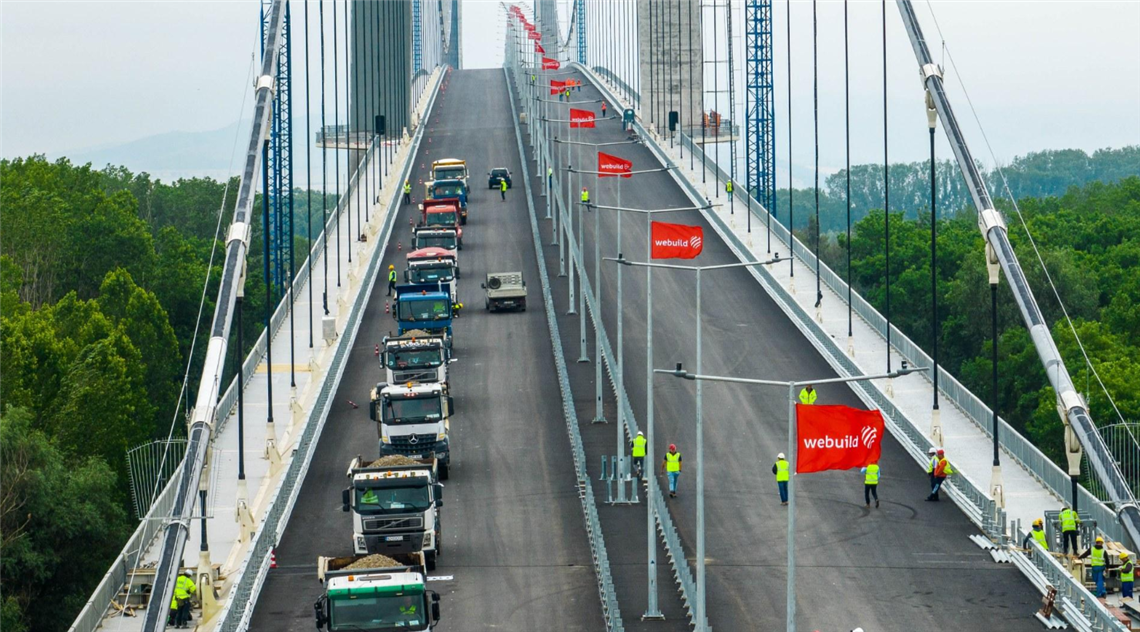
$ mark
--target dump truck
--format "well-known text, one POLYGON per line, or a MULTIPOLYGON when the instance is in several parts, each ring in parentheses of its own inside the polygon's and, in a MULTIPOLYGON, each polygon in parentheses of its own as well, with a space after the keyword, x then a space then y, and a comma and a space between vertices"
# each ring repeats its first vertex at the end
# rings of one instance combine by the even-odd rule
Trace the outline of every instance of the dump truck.
POLYGON ((443 385, 445 392, 449 391, 449 364, 455 361, 445 343, 444 338, 424 330, 412 330, 400 336, 388 336, 384 337, 380 360, 384 370, 387 383, 391 384, 422 383, 438 383, 443 385))
POLYGON ((456 229, 436 226, 429 227, 414 227, 413 232, 415 249, 430 248, 441 248, 450 252, 453 256, 457 256, 458 237, 456 229))
POLYGON ((425 248, 409 252, 407 256, 407 266, 404 271, 404 279, 406 283, 417 284, 430 284, 435 283, 447 288, 454 304, 457 297, 457 279, 459 275, 456 257, 448 251, 440 248, 425 248))
POLYGON ((413 330, 420 329, 443 337, 448 348, 451 347, 453 305, 450 288, 440 283, 415 283, 395 286, 395 303, 392 310, 392 316, 397 322, 399 336, 413 330))
POLYGON ((412 632, 425 632, 435 627, 440 619, 440 599, 438 593, 428 589, 423 553, 414 553, 405 555, 375 556, 318 557, 318 579, 325 587, 325 593, 313 604, 317 630, 327 629, 331 632, 376 632, 396 630, 412 632))
MULTIPOLYGON (((457 235, 456 249, 462 249, 463 243, 462 215, 465 211, 465 205, 461 206, 459 198, 452 197, 448 198, 434 198, 426 199, 419 206, 421 213, 419 228, 453 229, 457 235)), ((417 229, 413 227, 413 234, 417 229)))
POLYGON ((438 383, 418 384, 409 382, 404 384, 378 383, 370 394, 369 417, 378 423, 380 457, 399 454, 413 459, 436 458, 439 480, 448 480, 450 460, 449 420, 453 406, 453 398, 446 394, 443 385, 438 383))
POLYGON ((434 570, 440 547, 442 494, 444 489, 437 476, 437 463, 434 458, 416 459, 389 456, 367 464, 358 456, 350 462, 347 473, 352 485, 342 491, 342 511, 353 513, 353 551, 358 554, 380 553, 386 555, 423 552, 427 570, 434 570), (385 462, 400 462, 404 464, 385 464, 385 462))
POLYGON ((448 179, 444 180, 437 180, 426 183, 425 203, 434 200, 455 199, 462 223, 466 225, 468 214, 468 197, 467 186, 463 181, 455 179, 448 179))
POLYGON ((504 309, 516 309, 522 311, 526 311, 526 287, 522 272, 506 272, 488 273, 482 285, 486 292, 485 307, 490 313, 504 309))
POLYGON ((439 159, 432 163, 432 181, 447 180, 460 180, 467 186, 469 174, 465 160, 452 158, 439 159))

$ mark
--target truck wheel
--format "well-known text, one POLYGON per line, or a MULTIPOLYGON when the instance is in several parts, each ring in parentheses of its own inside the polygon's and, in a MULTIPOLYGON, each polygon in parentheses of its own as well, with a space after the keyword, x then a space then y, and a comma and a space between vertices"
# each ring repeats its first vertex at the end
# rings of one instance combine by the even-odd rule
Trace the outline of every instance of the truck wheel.
POLYGON ((426 570, 429 571, 435 571, 437 564, 437 555, 436 551, 430 551, 425 554, 426 570))
POLYGON ((439 476, 441 480, 448 480, 449 476, 449 467, 448 463, 444 462, 439 464, 439 476))

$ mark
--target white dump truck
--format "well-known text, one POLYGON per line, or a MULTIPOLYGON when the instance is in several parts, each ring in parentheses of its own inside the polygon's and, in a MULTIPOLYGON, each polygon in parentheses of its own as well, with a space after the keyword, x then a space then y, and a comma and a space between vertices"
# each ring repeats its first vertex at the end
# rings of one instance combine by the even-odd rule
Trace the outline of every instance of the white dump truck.
POLYGON ((378 553, 387 555, 423 552, 427 570, 434 570, 440 550, 442 493, 444 487, 438 480, 436 459, 417 459, 395 456, 383 457, 371 463, 363 462, 359 456, 350 462, 347 473, 351 485, 342 492, 342 510, 353 514, 353 545, 355 554, 369 554, 378 553))
POLYGON ((445 339, 437 334, 423 330, 411 330, 400 336, 388 336, 384 338, 380 359, 387 384, 426 383, 438 383, 444 385, 445 393, 449 390, 449 363, 456 361, 451 356, 445 339))
POLYGON ((378 383, 371 393, 369 414, 372 420, 378 422, 380 456, 399 454, 413 459, 434 458, 438 461, 438 473, 441 480, 448 480, 450 462, 449 419, 452 408, 452 398, 446 394, 443 385, 438 383, 418 384, 413 383, 399 384, 378 383))

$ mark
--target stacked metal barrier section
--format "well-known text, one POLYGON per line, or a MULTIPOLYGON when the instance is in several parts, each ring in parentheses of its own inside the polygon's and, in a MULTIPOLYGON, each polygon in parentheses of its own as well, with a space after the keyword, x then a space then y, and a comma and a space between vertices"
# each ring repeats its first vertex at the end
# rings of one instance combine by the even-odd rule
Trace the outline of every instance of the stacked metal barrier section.
MULTIPOLYGON (((1108 610, 1054 558, 1043 551, 1031 549, 1029 555, 1023 555, 1010 547, 1006 550, 1010 558, 1043 593, 1045 584, 1057 587, 1062 612, 1081 630, 1118 630, 1123 629, 1108 610), (1037 569, 1036 576, 1026 570, 1031 566, 1037 569), (1089 627, 1081 629, 1079 621, 1086 621, 1089 627)), ((1018 544, 1024 535, 1011 528, 1007 517, 985 490, 964 475, 947 478, 945 488, 949 495, 990 540, 1002 546, 1018 544)), ((812 344, 837 371, 844 375, 860 375, 864 373, 843 350, 761 265, 753 272, 777 302, 790 314, 812 344)), ((850 385, 864 402, 881 410, 892 434, 918 463, 925 463, 926 453, 933 444, 923 431, 896 407, 878 388, 857 382, 850 385)), ((1069 476, 1002 420, 1001 446, 1060 497, 1068 487, 1069 476)), ((988 434, 989 408, 950 375, 940 368, 940 384, 946 396, 988 434)), ((1108 537, 1119 540, 1124 534, 1113 513, 1082 487, 1081 508, 1090 512, 1108 537)), ((930 366, 934 363, 919 347, 892 326, 892 346, 904 357, 919 366, 930 366)), ((886 320, 857 293, 852 292, 854 311, 881 335, 885 336, 886 320)), ((704 153, 700 144, 681 134, 681 144, 724 181, 729 175, 704 153)), ((704 213, 708 220, 717 225, 733 250, 743 259, 748 249, 716 213, 704 213)), ((820 278, 840 296, 846 296, 847 286, 841 278, 821 262, 820 278)), ((665 152, 639 123, 635 123, 638 132, 665 165, 672 164, 665 152)), ((797 239, 793 243, 794 252, 809 268, 815 265, 814 254, 797 239)), ((760 220, 767 211, 759 203, 738 191, 737 198, 760 220)), ((605 68, 593 68, 594 72, 623 90, 629 90, 627 86, 605 68)), ((704 201, 699 191, 682 176, 677 179, 695 201, 704 201)), ((787 243, 787 228, 773 221, 772 234, 787 243)), ((599 88, 605 90, 604 83, 596 82, 599 88)))
POLYGON ((607 632, 624 632, 624 627, 613 581, 608 554, 597 508, 597 502, 587 470, 587 463, 572 392, 547 271, 533 201, 527 157, 521 132, 516 104, 518 94, 516 82, 521 81, 520 60, 512 56, 512 46, 508 36, 505 71, 522 170, 522 179, 527 201, 535 251, 542 289, 544 306, 550 334, 563 405, 564 418, 569 436, 580 498, 605 621, 607 632))

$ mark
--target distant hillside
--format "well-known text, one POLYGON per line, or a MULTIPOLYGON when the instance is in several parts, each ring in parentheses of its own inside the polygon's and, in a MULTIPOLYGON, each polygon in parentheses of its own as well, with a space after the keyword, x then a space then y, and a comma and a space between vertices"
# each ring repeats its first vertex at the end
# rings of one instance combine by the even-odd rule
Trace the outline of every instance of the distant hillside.
MULTIPOLYGON (((198 132, 177 131, 154 135, 119 144, 113 144, 50 155, 51 159, 66 157, 75 165, 90 163, 98 170, 110 165, 123 166, 133 172, 150 174, 153 178, 169 182, 182 178, 207 177, 222 181, 239 172, 244 158, 244 142, 239 140, 235 151, 235 138, 240 133, 240 139, 247 137, 251 121, 246 120, 220 129, 198 132)), ((304 120, 297 118, 294 123, 294 174, 303 174, 305 169, 304 120)), ((317 127, 313 126, 311 131, 315 134, 317 127)))

